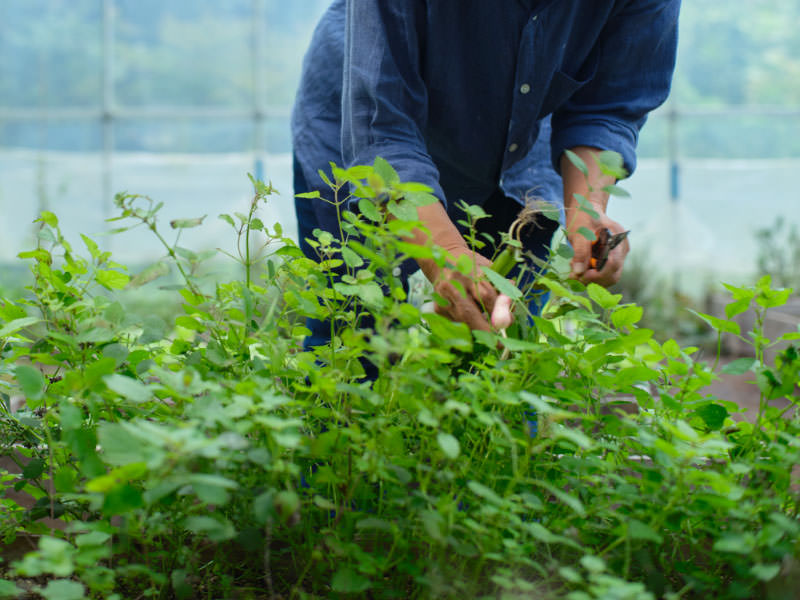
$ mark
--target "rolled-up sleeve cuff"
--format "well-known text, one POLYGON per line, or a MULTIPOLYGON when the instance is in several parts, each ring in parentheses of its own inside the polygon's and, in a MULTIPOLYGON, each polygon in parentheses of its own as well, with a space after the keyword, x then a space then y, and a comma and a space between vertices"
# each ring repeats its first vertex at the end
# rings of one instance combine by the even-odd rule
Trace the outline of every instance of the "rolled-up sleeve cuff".
POLYGON ((554 118, 553 131, 551 139, 552 160, 554 169, 560 173, 560 162, 564 151, 579 146, 586 146, 618 152, 622 156, 625 168, 630 176, 636 168, 636 149, 638 138, 638 132, 644 121, 635 125, 622 121, 610 119, 592 118, 587 118, 576 119, 568 125, 559 127, 554 118))

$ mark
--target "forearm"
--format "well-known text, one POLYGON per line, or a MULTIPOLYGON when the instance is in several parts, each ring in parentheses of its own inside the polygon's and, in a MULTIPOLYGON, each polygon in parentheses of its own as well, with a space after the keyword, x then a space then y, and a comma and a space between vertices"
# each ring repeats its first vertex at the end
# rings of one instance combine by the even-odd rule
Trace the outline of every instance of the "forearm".
MULTIPOLYGON (((467 250, 467 245, 464 239, 450 218, 441 202, 435 202, 425 206, 418 207, 419 220, 424 224, 425 230, 416 228, 410 241, 420 245, 426 245, 430 242, 452 253, 455 250, 467 250)), ((439 268, 432 259, 418 259, 418 263, 423 272, 432 282, 436 279, 439 268)))
POLYGON ((567 235, 573 250, 570 276, 586 283, 596 283, 607 286, 618 281, 629 246, 627 239, 610 253, 605 265, 598 271, 590 264, 593 235, 605 228, 614 234, 623 233, 623 226, 607 217, 608 194, 604 188, 615 183, 615 176, 604 174, 601 170, 596 159, 597 149, 584 146, 576 146, 571 149, 585 164, 588 175, 571 163, 565 152, 560 162, 564 188, 564 194, 567 235), (587 200, 593 212, 582 209, 575 195, 581 196, 587 200))
POLYGON ((597 211, 605 213, 607 208, 609 195, 603 189, 615 183, 615 179, 611 176, 602 173, 597 163, 596 155, 600 150, 585 146, 577 146, 570 150, 583 160, 588 170, 588 177, 570 161, 566 154, 563 154, 560 163, 564 189, 564 200, 567 229, 572 230, 571 225, 579 221, 575 216, 580 207, 578 202, 575 198, 576 194, 585 198, 597 211))

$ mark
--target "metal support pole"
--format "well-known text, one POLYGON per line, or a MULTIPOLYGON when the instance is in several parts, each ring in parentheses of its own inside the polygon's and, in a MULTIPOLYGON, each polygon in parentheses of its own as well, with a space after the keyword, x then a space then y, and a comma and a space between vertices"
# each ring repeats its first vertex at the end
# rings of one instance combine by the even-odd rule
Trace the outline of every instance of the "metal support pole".
MULTIPOLYGON (((101 124, 103 136, 102 153, 102 210, 104 219, 110 218, 113 213, 113 191, 112 187, 114 142, 113 51, 113 43, 114 9, 113 0, 102 0, 103 17, 102 34, 102 99, 101 124)), ((108 246, 110 237, 104 236, 103 241, 108 246)))
POLYGON ((670 205, 673 250, 672 254, 674 261, 672 268, 672 301, 677 315, 677 299, 681 288, 680 273, 681 265, 682 243, 679 222, 680 173, 678 132, 679 112, 676 106, 673 102, 668 111, 667 133, 669 172, 670 205))
POLYGON ((266 55, 266 0, 253 0, 252 37, 252 65, 253 99, 252 97, 254 128, 253 143, 254 165, 254 177, 259 180, 263 180, 265 176, 264 171, 264 157, 266 149, 266 118, 265 101, 266 92, 264 84, 263 71, 266 55))

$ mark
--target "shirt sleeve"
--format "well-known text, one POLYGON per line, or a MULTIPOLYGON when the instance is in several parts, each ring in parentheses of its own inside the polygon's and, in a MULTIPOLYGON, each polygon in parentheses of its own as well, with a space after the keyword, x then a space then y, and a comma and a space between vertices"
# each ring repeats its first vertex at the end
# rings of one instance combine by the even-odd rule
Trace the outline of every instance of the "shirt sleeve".
POLYGON ((347 0, 342 106, 342 146, 343 158, 347 166, 372 163, 379 155, 393 166, 402 180, 420 182, 430 186, 441 201, 446 201, 439 180, 439 172, 428 152, 424 140, 428 109, 428 97, 420 66, 427 7, 422 0, 347 0))
POLYGON ((552 158, 554 166, 560 173, 560 159, 564 150, 581 145, 616 151, 622 155, 627 172, 632 174, 636 165, 636 148, 639 132, 645 121, 648 113, 663 103, 669 94, 676 56, 680 0, 629 0, 612 13, 598 40, 599 61, 595 75, 564 104, 553 112, 552 158))

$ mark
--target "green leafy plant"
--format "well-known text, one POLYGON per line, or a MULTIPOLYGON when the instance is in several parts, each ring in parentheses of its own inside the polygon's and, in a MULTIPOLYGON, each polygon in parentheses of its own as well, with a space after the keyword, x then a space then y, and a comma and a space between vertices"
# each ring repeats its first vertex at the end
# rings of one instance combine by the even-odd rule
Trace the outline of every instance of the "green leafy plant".
POLYGON ((776 285, 789 287, 800 285, 800 232, 795 224, 788 225, 785 219, 777 218, 772 226, 758 230, 755 235, 758 246, 756 259, 758 276, 770 275, 776 285))
MULTIPOLYGON (((120 225, 149 227, 181 278, 182 313, 170 322, 129 312, 116 298, 121 289, 166 273, 164 268, 134 278, 85 237, 86 258, 73 251, 52 213, 42 214, 38 247, 19 256, 31 262, 33 281, 25 298, 0 303, 0 455, 18 466, 0 473, 4 485, 30 496, 29 506, 8 496, 0 499, 0 536, 6 544, 25 536, 38 547, 21 559, 0 565, 0 597, 15 597, 25 584, 47 598, 185 598, 474 597, 609 598, 792 597, 790 571, 800 554, 797 482, 792 470, 800 460, 797 388, 800 357, 794 344, 766 365, 763 350, 777 341, 797 343, 800 332, 768 341, 759 318, 752 332, 735 331, 734 314, 752 305, 762 314, 788 297, 765 277, 752 287, 732 287, 727 319, 699 315, 719 332, 731 332, 752 342, 756 358, 730 364, 725 369, 752 373, 763 398, 756 422, 736 421, 737 406, 705 391, 718 369, 672 339, 660 344, 640 323, 644 309, 600 287, 564 280, 569 249, 556 247, 548 270, 522 288, 487 268, 486 275, 523 310, 532 295, 548 290, 551 298, 542 316, 522 316, 502 334, 473 331, 411 305, 396 269, 405 259, 430 258, 470 275, 475 269, 438 249, 410 244, 407 235, 418 225, 415 207, 434 200, 425 186, 402 182, 387 162, 332 171, 328 178, 341 219, 339 232, 317 231, 311 243, 319 259, 307 259, 278 226, 266 228, 257 213, 273 188, 257 181, 249 213, 222 217, 234 228, 241 279, 208 283, 198 273, 204 257, 169 242, 159 228, 157 203, 127 193, 117 197, 120 225), (307 317, 330 322, 331 343, 304 350, 307 317), (378 368, 374 382, 364 378, 364 365, 378 368), (64 529, 52 530, 44 516, 61 520, 64 529), (11 399, 25 399, 22 410, 10 411, 11 399), (530 436, 530 419, 538 420, 538 435, 530 436)), ((172 222, 177 234, 201 219, 172 222)))

